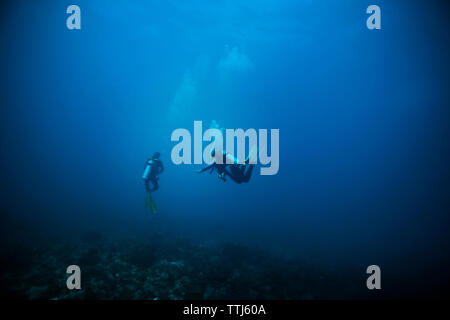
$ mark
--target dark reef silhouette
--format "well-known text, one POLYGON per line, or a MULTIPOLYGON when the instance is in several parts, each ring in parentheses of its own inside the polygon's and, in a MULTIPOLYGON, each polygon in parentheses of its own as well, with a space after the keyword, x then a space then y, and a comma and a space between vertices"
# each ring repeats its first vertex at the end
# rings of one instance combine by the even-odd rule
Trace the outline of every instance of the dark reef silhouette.
POLYGON ((132 236, 122 239, 90 231, 81 235, 79 241, 68 242, 57 238, 37 238, 27 245, 11 242, 7 245, 3 244, 1 281, 2 285, 2 296, 11 298, 30 299, 310 299, 349 298, 361 296, 356 287, 351 285, 354 281, 338 273, 328 274, 311 267, 306 267, 305 263, 295 258, 283 258, 260 249, 237 243, 219 243, 214 245, 194 244, 187 239, 164 237, 159 234, 151 235, 145 241, 132 236), (78 264, 82 271, 82 289, 70 291, 66 286, 66 267, 72 264, 78 264))

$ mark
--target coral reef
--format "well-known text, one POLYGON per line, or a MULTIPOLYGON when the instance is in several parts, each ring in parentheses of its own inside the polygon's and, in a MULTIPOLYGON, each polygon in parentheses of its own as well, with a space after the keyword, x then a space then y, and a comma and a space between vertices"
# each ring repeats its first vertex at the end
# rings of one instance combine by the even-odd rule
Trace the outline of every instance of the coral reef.
POLYGON ((308 267, 298 260, 278 257, 262 250, 235 243, 224 243, 213 246, 195 245, 184 239, 165 239, 161 237, 152 237, 146 240, 107 238, 97 233, 85 233, 78 242, 48 241, 41 242, 32 249, 22 249, 25 256, 9 251, 10 263, 3 265, 0 278, 2 285, 2 296, 27 299, 171 299, 294 299, 343 298, 336 293, 340 293, 348 297, 356 293, 352 290, 345 292, 335 288, 349 288, 347 279, 328 275, 308 267), (82 290, 71 290, 66 289, 66 267, 73 264, 79 265, 82 271, 82 290))

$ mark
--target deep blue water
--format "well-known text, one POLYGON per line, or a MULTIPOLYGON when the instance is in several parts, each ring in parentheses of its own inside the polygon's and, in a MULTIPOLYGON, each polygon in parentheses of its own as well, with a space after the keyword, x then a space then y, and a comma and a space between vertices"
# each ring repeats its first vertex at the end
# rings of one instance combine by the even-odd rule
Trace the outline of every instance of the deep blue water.
POLYGON ((28 238, 32 232, 58 236, 61 241, 77 239, 79 234, 91 230, 111 236, 161 233, 168 237, 182 237, 205 245, 230 241, 263 248, 278 254, 300 257, 318 269, 360 270, 364 279, 367 265, 381 265, 385 288, 394 296, 407 286, 419 296, 436 291, 448 277, 450 173, 449 50, 449 16, 444 1, 377 1, 382 13, 382 30, 367 30, 365 11, 370 1, 117 1, 80 1, 82 30, 67 30, 66 23, 68 1, 14 1, 2 3, 0 13, 0 77, 1 214, 15 225, 27 225, 29 231, 7 230, 17 238, 28 238), (214 175, 195 173, 201 166, 172 164, 170 154, 174 144, 169 138, 175 128, 193 129, 193 120, 202 120, 205 130, 214 119, 224 128, 280 128, 280 167, 277 176, 260 176, 258 167, 248 184, 223 183, 214 175), (160 189, 153 194, 159 213, 153 216, 145 207, 145 191, 141 176, 146 158, 158 150, 166 169, 160 178, 160 189))

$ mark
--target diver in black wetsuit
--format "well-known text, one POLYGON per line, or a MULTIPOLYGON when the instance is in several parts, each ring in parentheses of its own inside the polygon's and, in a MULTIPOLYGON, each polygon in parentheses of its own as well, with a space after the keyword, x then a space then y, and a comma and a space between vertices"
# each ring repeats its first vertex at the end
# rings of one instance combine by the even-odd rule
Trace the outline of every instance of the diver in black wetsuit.
MULTIPOLYGON (((234 164, 229 166, 230 172, 230 173, 226 172, 225 174, 229 176, 234 182, 239 184, 244 183, 248 183, 251 177, 253 169, 255 165, 253 164, 248 164, 248 161, 245 162, 247 163, 242 165, 240 164, 234 164)), ((225 171, 227 171, 226 168, 225 171)))
MULTIPOLYGON (((219 163, 214 162, 202 169, 198 171, 198 173, 202 173, 208 170, 210 170, 210 175, 215 169, 218 173, 218 178, 226 182, 226 180, 225 176, 230 173, 225 170, 227 165, 226 160, 226 154, 224 151, 223 154, 222 164, 217 164, 219 163)), ((215 151, 214 148, 211 152, 211 156, 215 158, 215 151)))
POLYGON ((155 152, 153 156, 146 161, 146 165, 143 176, 141 177, 144 179, 145 185, 147 192, 151 192, 155 191, 159 188, 158 179, 160 179, 156 176, 160 174, 164 171, 164 167, 162 161, 158 158, 160 158, 160 154, 159 152, 155 152), (154 188, 150 188, 149 183, 150 182, 152 182, 154 188))
MULTIPOLYGON (((245 161, 245 164, 226 164, 227 154, 223 151, 223 159, 222 164, 217 164, 219 163, 214 162, 206 167, 198 171, 200 173, 210 170, 210 175, 215 169, 218 173, 218 178, 226 182, 226 178, 227 176, 233 181, 238 184, 244 183, 248 183, 251 177, 252 172, 255 164, 249 164, 250 161, 248 157, 245 161)), ((211 153, 212 157, 216 156, 214 148, 211 153)))

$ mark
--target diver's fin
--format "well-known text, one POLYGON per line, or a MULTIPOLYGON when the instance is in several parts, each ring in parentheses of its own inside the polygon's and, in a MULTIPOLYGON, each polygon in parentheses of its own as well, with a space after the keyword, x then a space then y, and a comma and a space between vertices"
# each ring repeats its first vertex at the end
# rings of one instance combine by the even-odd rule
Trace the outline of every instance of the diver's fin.
POLYGON ((152 213, 156 214, 157 212, 156 204, 155 203, 152 198, 151 192, 147 192, 145 204, 145 207, 150 209, 152 212, 152 213))
POLYGON ((150 202, 150 208, 153 214, 156 214, 157 212, 157 210, 155 202, 152 200, 150 202))
POLYGON ((151 192, 147 192, 146 196, 145 205, 146 208, 149 208, 150 206, 151 200, 152 202, 151 192))

